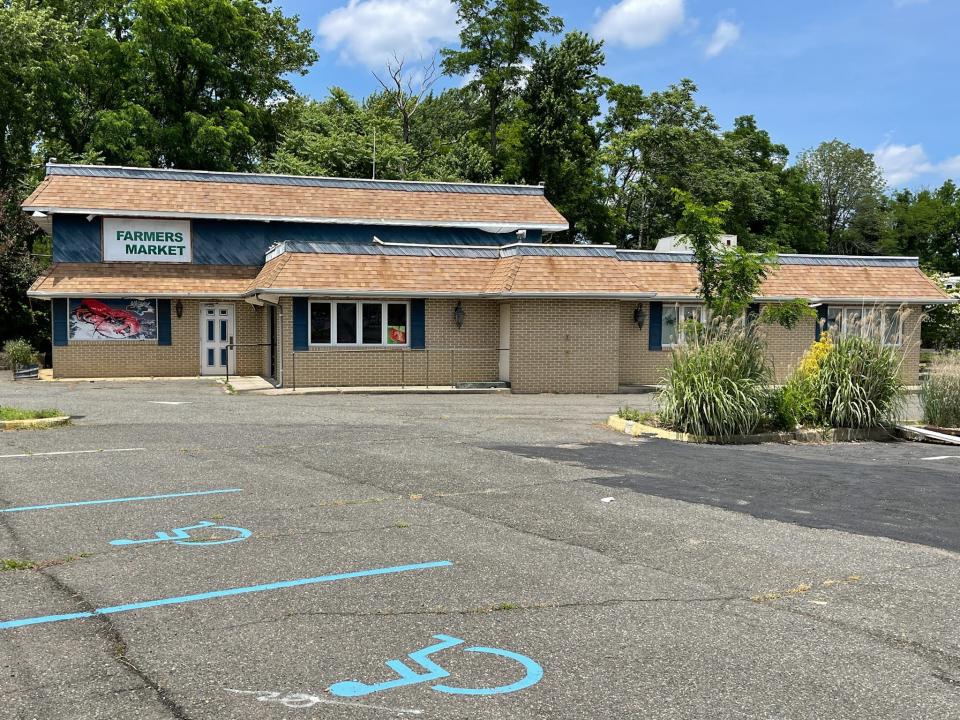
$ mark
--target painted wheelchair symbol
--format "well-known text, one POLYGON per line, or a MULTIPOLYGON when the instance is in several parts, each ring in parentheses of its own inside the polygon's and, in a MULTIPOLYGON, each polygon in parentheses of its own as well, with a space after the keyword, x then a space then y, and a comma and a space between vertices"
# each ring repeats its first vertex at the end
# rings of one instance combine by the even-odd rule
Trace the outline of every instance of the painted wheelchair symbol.
POLYGON ((119 539, 110 541, 109 544, 117 546, 123 546, 171 541, 179 545, 196 546, 204 546, 224 544, 239 542, 251 536, 252 532, 243 528, 231 526, 222 526, 210 521, 201 521, 195 525, 175 528, 169 533, 165 531, 158 531, 153 538, 135 540, 131 539, 119 539), (223 540, 192 540, 189 531, 203 529, 213 529, 211 528, 236 533, 236 537, 223 540))
MULTIPOLYGON (((375 684, 368 684, 354 680, 341 681, 330 686, 328 690, 331 694, 341 697, 359 697, 403 686, 424 683, 428 683, 450 676, 449 672, 432 661, 429 656, 441 651, 461 644, 466 641, 447 635, 440 634, 432 636, 440 642, 407 655, 414 663, 426 669, 426 673, 418 673, 400 660, 387 660, 386 665, 400 676, 398 679, 375 684)), ((515 692, 529 687, 539 682, 543 675, 542 667, 528 657, 506 650, 495 648, 475 646, 463 649, 467 652, 486 653, 514 660, 525 669, 525 677, 511 684, 490 688, 464 688, 440 684, 432 685, 431 689, 444 693, 463 695, 491 695, 515 692)))

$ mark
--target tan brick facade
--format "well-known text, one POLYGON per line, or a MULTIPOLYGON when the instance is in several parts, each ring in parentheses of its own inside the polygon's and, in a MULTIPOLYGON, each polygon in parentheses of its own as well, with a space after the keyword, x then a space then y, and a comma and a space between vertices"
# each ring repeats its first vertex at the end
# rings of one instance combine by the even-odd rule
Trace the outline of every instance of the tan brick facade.
MULTIPOLYGON (((521 299, 510 301, 510 376, 513 392, 612 393, 621 385, 655 385, 661 381, 670 362, 671 350, 649 351, 650 303, 640 303, 644 322, 638 329, 633 317, 637 302, 521 299)), ((313 348, 293 353, 292 300, 283 298, 282 327, 278 327, 282 350, 283 381, 286 387, 345 386, 452 385, 467 382, 493 382, 499 378, 500 303, 493 300, 463 299, 464 327, 455 326, 456 299, 428 299, 425 304, 425 350, 372 348, 342 349, 313 348)), ((184 300, 182 318, 171 315, 171 346, 159 346, 154 342, 116 341, 77 341, 53 348, 54 375, 58 378, 83 378, 129 376, 194 376, 200 373, 200 301, 184 300)), ((253 344, 268 342, 268 307, 257 307, 242 301, 230 301, 236 309, 236 374, 269 376, 268 349, 253 344)), ((792 330, 766 325, 761 331, 765 337, 776 382, 782 382, 795 367, 814 338, 814 320, 808 318, 792 330)), ((918 384, 921 310, 915 307, 905 310, 903 380, 909 385, 918 384)))
POLYGON ((512 390, 519 393, 557 392, 562 393, 612 393, 617 391, 620 332, 618 302, 593 300, 519 300, 511 302, 511 328, 510 373, 512 390))
MULTIPOLYGON (((178 377, 195 376, 200 373, 200 300, 183 300, 183 316, 179 318, 171 311, 171 346, 158 346, 156 341, 70 341, 67 346, 53 346, 53 375, 58 378, 87 378, 129 376, 146 377, 178 377)), ((227 301, 235 307, 235 319, 238 344, 260 342, 263 311, 241 301, 227 301)), ((236 352, 236 374, 255 375, 263 372, 264 366, 261 349, 257 347, 239 347, 236 352)))
POLYGON ((293 322, 292 299, 283 298, 283 355, 284 383, 286 387, 437 385, 454 385, 458 383, 496 381, 498 375, 499 307, 497 301, 463 300, 464 321, 462 329, 457 327, 454 316, 456 300, 427 299, 425 303, 425 349, 375 348, 327 348, 315 347, 305 351, 293 351, 293 322))

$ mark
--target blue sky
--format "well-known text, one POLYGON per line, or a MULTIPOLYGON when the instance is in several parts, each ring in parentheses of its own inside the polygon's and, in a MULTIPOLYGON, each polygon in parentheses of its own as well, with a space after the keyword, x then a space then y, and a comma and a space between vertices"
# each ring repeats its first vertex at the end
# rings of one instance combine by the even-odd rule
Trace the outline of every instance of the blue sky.
MULTIPOLYGON (((608 76, 620 82, 637 84, 650 91, 689 76, 700 88, 699 100, 710 107, 724 128, 739 114, 753 114, 775 140, 786 144, 794 154, 834 136, 875 153, 892 186, 933 186, 948 178, 960 179, 960 1, 951 0, 756 0, 547 0, 553 12, 564 19, 567 29, 581 29, 605 40, 608 76)), ((436 48, 456 45, 456 16, 447 0, 274 0, 287 14, 298 13, 302 26, 314 31, 321 59, 305 77, 295 79, 299 91, 320 98, 334 84, 363 96, 378 87, 370 70, 379 69, 394 50, 411 60, 431 55, 436 48)), ((460 80, 445 78, 443 83, 459 84, 460 80)))

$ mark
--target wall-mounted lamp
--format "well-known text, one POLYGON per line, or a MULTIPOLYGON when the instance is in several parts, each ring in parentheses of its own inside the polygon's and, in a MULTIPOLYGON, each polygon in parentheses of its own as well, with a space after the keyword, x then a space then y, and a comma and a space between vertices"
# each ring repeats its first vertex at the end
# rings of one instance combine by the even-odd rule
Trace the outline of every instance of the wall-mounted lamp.
POLYGON ((182 318, 183 312, 183 304, 181 299, 177 299, 175 306, 175 310, 177 318, 182 318))
POLYGON ((458 328, 462 328, 464 322, 465 316, 465 312, 462 305, 461 301, 458 300, 454 312, 454 317, 456 324, 458 328))
POLYGON ((638 304, 633 312, 633 322, 637 325, 638 329, 642 329, 644 322, 644 312, 641 304, 638 304))

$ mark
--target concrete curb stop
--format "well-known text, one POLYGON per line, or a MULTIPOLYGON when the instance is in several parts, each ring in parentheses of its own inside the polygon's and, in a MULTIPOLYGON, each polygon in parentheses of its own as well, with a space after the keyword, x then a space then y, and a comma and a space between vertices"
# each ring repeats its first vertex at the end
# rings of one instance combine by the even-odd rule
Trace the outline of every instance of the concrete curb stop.
POLYGON ((715 444, 746 444, 804 442, 815 443, 865 441, 893 441, 899 439, 891 429, 883 428, 858 429, 854 428, 823 428, 807 429, 790 432, 773 432, 734 436, 724 440, 714 436, 699 436, 644 424, 639 422, 626 420, 616 415, 611 415, 607 420, 607 425, 614 430, 635 437, 643 436, 660 438, 679 442, 715 444))
POLYGON ((8 420, 0 421, 0 430, 35 429, 44 429, 49 427, 62 426, 67 424, 71 421, 71 416, 55 416, 57 417, 16 420, 8 420))

